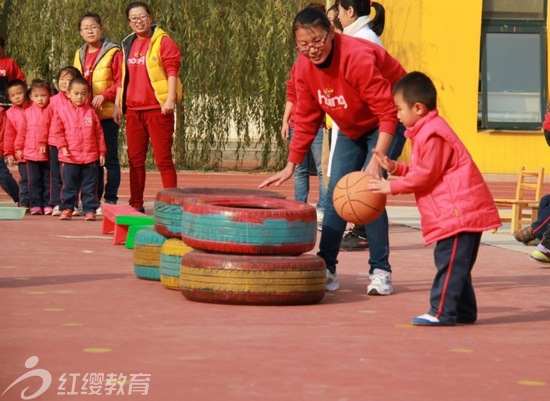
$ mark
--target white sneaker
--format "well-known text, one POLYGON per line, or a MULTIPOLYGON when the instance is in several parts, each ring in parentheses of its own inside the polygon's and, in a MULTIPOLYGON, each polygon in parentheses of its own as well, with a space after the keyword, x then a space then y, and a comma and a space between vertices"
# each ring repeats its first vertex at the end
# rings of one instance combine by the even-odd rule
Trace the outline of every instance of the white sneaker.
POLYGON ((317 210, 317 228, 320 232, 322 229, 323 222, 324 216, 324 211, 322 210, 317 210))
POLYGON ((96 214, 97 216, 101 216, 103 215, 101 207, 101 205, 98 209, 97 207, 96 214))
POLYGON ((339 289, 339 284, 336 272, 332 274, 327 268, 326 273, 326 290, 329 291, 335 291, 339 289))
POLYGON ((382 273, 370 275, 371 282, 366 290, 369 295, 391 295, 393 291, 392 280, 391 273, 385 272, 387 273, 382 273))
POLYGON ((59 208, 59 205, 54 207, 52 212, 52 216, 60 216, 61 214, 61 212, 59 208))

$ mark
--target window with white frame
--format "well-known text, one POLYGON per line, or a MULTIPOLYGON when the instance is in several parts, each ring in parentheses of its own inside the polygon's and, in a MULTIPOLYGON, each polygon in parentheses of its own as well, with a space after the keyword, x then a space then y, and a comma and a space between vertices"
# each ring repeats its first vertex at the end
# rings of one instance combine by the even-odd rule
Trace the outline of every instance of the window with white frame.
POLYGON ((546 30, 546 0, 483 0, 483 19, 481 43, 481 57, 478 120, 478 125, 480 129, 533 130, 540 129, 545 110, 547 93, 546 30))

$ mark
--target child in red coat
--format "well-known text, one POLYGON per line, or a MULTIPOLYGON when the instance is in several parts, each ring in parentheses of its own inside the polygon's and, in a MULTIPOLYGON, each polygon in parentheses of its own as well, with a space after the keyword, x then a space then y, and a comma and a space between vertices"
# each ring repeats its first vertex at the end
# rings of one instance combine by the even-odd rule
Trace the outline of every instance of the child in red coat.
POLYGON ((80 76, 70 81, 68 93, 70 104, 66 104, 60 107, 54 117, 52 124, 51 131, 54 136, 54 142, 58 148, 63 185, 61 193, 60 220, 71 220, 77 196, 80 190, 85 221, 96 221, 96 211, 100 204, 97 192, 98 168, 104 164, 106 149, 103 131, 98 117, 94 109, 88 105, 89 87, 87 81, 80 76))
POLYGON ((47 138, 43 137, 42 132, 47 129, 44 126, 48 124, 45 117, 48 112, 49 102, 51 94, 51 86, 47 81, 40 79, 34 79, 30 86, 30 97, 33 104, 25 110, 25 117, 20 131, 18 131, 15 140, 14 145, 16 160, 19 161, 24 159, 26 162, 29 191, 31 215, 51 214, 53 210, 49 205, 50 188, 49 177, 49 172, 50 168, 47 147, 47 138))
POLYGON ((425 314, 412 319, 412 325, 431 326, 452 326, 458 323, 474 323, 477 318, 477 307, 471 274, 479 248, 482 232, 501 226, 499 215, 488 187, 466 148, 452 129, 438 113, 436 104, 437 92, 429 77, 419 72, 413 72, 406 75, 396 83, 393 92, 399 119, 407 129, 405 136, 412 141, 410 164, 398 163, 377 151, 373 151, 381 166, 391 174, 399 177, 394 180, 371 180, 368 187, 375 192, 389 194, 401 194, 414 193, 421 217, 422 231, 426 245, 436 242, 434 256, 437 272, 431 289, 430 310, 425 314))

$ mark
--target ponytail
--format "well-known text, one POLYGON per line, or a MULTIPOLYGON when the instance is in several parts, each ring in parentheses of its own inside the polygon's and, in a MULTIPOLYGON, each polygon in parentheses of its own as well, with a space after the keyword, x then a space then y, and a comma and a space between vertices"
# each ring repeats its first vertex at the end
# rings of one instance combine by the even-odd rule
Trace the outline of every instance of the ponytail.
POLYGON ((375 9, 376 15, 374 19, 369 22, 369 26, 376 35, 380 37, 384 31, 385 23, 385 9, 380 3, 372 1, 371 6, 375 9))

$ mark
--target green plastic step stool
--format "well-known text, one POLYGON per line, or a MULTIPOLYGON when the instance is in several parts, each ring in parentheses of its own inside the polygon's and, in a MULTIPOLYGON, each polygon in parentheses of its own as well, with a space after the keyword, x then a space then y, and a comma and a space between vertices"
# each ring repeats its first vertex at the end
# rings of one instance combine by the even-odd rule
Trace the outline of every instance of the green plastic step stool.
POLYGON ((150 228, 153 226, 149 225, 132 225, 130 226, 129 226, 127 235, 125 243, 125 247, 128 249, 134 249, 135 240, 135 236, 140 230, 150 228))
POLYGON ((124 243, 126 241, 128 233, 129 226, 141 225, 152 226, 154 225, 154 217, 145 215, 118 215, 115 219, 115 226, 113 240, 113 244, 116 245, 124 243))

